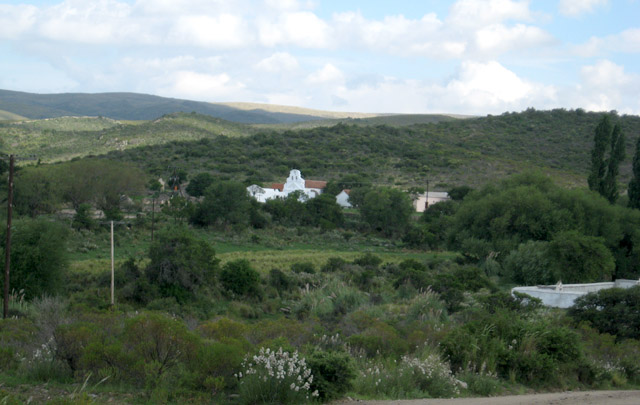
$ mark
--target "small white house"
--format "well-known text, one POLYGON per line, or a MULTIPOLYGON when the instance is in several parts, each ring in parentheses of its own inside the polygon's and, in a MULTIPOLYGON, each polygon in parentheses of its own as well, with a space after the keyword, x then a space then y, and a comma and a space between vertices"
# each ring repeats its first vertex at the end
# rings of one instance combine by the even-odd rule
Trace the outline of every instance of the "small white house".
POLYGON ((302 195, 308 199, 314 198, 322 193, 327 183, 326 181, 306 180, 301 176, 301 172, 296 169, 292 169, 285 183, 273 183, 270 188, 263 188, 255 184, 247 187, 248 194, 259 202, 265 202, 268 200, 276 198, 285 198, 290 194, 297 191, 302 192, 302 195))
POLYGON ((428 207, 440 202, 449 200, 450 198, 447 192, 430 191, 423 194, 420 194, 413 204, 416 211, 419 212, 424 212, 428 207))
POLYGON ((343 189, 336 197, 336 203, 342 207, 345 208, 350 208, 353 206, 352 205, 349 201, 350 190, 348 189, 343 189))

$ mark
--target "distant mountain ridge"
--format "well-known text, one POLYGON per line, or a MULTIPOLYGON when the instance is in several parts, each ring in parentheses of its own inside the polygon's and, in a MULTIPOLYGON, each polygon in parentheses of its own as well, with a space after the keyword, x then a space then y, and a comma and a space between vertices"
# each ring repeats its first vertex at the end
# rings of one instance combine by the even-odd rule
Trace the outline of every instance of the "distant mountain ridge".
MULTIPOLYGON (((167 114, 179 112, 194 112, 234 122, 248 124, 284 124, 326 119, 327 115, 314 110, 291 108, 292 112, 270 111, 268 107, 260 108, 261 104, 252 104, 247 108, 248 103, 240 103, 236 106, 220 103, 210 103, 164 97, 135 93, 80 93, 38 94, 6 90, 0 90, 0 110, 7 119, 17 116, 33 119, 39 119, 69 116, 101 116, 119 120, 152 120, 167 114)), ((350 116, 345 113, 343 117, 350 116)))

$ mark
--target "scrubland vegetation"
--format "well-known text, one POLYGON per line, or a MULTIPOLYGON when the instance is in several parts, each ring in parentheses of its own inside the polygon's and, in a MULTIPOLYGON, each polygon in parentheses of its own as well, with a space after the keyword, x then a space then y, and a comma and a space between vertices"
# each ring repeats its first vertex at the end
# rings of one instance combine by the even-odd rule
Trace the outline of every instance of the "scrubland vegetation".
MULTIPOLYGON (((16 175, 15 214, 13 230, 10 317, 0 322, 0 402, 101 403, 317 403, 344 397, 389 399, 492 395, 566 389, 632 388, 640 386, 639 288, 605 291, 581 298, 571 310, 550 309, 533 298, 508 293, 513 285, 599 281, 640 277, 640 211, 626 207, 626 197, 613 204, 595 191, 561 186, 545 173, 530 171, 492 181, 448 184, 453 200, 433 205, 421 215, 411 211, 411 195, 379 178, 388 163, 409 179, 404 167, 448 167, 451 155, 428 161, 434 150, 468 150, 485 156, 525 148, 497 135, 492 141, 460 135, 453 122, 401 129, 346 126, 285 133, 266 133, 245 138, 214 137, 209 140, 136 149, 102 157, 21 168, 16 175), (333 173, 325 195, 304 202, 295 196, 259 205, 244 192, 250 182, 276 180, 275 174, 292 164, 316 174, 333 173), (110 306, 109 220, 116 220, 115 306, 110 306), (193 199, 161 191, 156 178, 167 170, 175 182, 184 186, 193 199), (354 209, 341 210, 331 195, 350 187, 354 209), (452 131, 447 146, 439 145, 431 131, 452 131), (330 167, 330 154, 341 156, 341 166, 330 167), (92 215, 97 208, 105 217, 92 215)), ((542 112, 532 112, 463 123, 472 132, 488 122, 528 127, 542 112)), ((567 146, 567 160, 556 164, 572 176, 589 172, 567 146)), ((578 127, 594 122, 590 114, 560 111, 561 117, 574 116, 578 127)), ((531 138, 552 140, 540 126, 531 128, 531 138)), ((556 158, 529 153, 531 164, 556 158)), ((627 117, 622 123, 630 126, 638 117, 627 117)), ((588 162, 588 145, 582 157, 588 162)))

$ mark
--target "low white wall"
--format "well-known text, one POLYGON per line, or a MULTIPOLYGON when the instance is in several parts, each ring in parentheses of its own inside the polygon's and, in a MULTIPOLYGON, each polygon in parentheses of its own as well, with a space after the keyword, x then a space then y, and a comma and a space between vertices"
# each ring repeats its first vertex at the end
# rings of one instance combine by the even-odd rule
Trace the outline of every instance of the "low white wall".
POLYGON ((628 280, 620 279, 613 282, 592 283, 584 284, 570 284, 557 286, 553 285, 547 286, 539 286, 515 287, 510 291, 522 293, 541 299, 542 303, 547 306, 561 308, 568 308, 572 306, 577 298, 591 292, 596 292, 603 289, 614 288, 630 288, 640 284, 640 280, 628 280))

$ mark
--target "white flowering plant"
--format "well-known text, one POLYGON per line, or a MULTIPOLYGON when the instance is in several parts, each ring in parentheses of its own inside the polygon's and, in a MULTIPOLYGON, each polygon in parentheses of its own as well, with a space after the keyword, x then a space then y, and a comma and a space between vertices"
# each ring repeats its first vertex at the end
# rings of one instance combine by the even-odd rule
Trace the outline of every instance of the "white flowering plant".
POLYGON ((399 360, 384 359, 364 360, 365 364, 360 365, 360 372, 356 379, 354 386, 357 393, 366 396, 394 398, 452 397, 459 395, 461 382, 457 381, 451 371, 448 363, 444 362, 435 354, 430 354, 423 358, 410 356, 404 356, 399 360))
POLYGON ((297 351, 290 353, 280 348, 276 351, 262 347, 256 355, 246 357, 242 364, 242 371, 235 375, 239 380, 240 402, 247 404, 269 404, 273 403, 286 404, 297 404, 304 403, 318 396, 318 391, 311 392, 311 385, 313 381, 313 376, 310 369, 307 365, 305 358, 301 357, 297 351))

